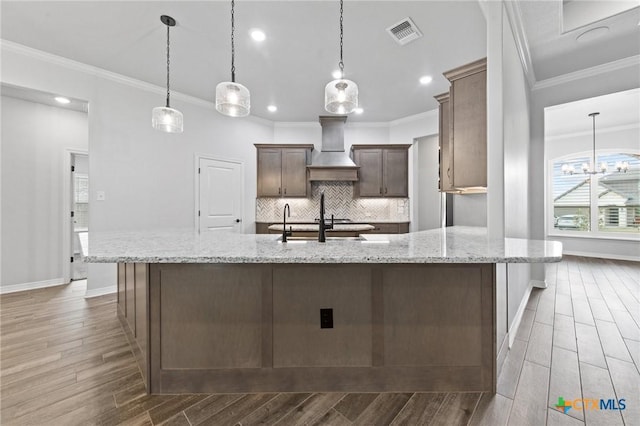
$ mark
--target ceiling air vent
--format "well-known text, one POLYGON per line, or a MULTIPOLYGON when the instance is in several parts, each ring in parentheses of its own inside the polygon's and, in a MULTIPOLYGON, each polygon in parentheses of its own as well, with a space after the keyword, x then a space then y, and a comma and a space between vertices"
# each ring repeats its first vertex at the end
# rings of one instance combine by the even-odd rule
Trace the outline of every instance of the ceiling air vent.
POLYGON ((418 38, 422 37, 422 34, 415 24, 411 19, 407 17, 399 22, 391 26, 386 29, 387 31, 396 42, 401 45, 404 45, 418 38))

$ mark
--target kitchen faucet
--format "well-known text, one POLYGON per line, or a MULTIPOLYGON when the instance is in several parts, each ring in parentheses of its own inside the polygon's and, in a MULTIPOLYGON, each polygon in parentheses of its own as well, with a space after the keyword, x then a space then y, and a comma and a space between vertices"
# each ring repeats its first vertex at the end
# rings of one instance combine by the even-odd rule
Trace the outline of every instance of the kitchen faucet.
POLYGON ((283 226, 282 243, 286 243, 287 241, 287 236, 291 236, 292 234, 292 226, 291 228, 288 232, 286 229, 286 218, 291 216, 290 215, 290 207, 288 203, 284 205, 283 218, 283 226))
POLYGON ((318 242, 326 242, 325 230, 329 229, 333 229, 334 225, 334 217, 332 213, 331 218, 331 224, 327 225, 325 221, 324 193, 322 190, 320 197, 320 218, 319 225, 318 242))

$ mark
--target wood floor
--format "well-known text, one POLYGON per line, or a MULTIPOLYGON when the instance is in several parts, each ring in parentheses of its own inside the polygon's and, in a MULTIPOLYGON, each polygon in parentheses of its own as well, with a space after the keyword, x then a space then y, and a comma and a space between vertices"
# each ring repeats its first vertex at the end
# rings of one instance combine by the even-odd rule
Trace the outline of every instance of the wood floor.
POLYGON ((568 257, 561 263, 548 266, 548 289, 533 291, 513 346, 509 352, 494 396, 476 393, 292 394, 212 394, 146 396, 141 376, 115 313, 115 294, 84 300, 85 282, 77 282, 64 286, 0 296, 1 319, 0 330, 1 425, 255 425, 259 424, 298 425, 496 425, 640 425, 640 375, 640 263, 568 257), (569 401, 578 398, 626 398, 625 411, 571 409, 565 415, 554 407, 560 395, 569 401))

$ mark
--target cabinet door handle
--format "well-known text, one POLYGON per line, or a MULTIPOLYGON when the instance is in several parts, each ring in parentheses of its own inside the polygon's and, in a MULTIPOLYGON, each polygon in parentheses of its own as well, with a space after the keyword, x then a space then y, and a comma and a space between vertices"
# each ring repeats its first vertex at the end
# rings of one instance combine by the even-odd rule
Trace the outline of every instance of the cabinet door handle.
POLYGON ((278 194, 281 195, 281 188, 278 189, 278 194))
POLYGON ((382 187, 380 187, 379 193, 382 195, 383 191, 382 193, 382 187))
POLYGON ((389 193, 388 192, 387 187, 385 187, 385 194, 389 193))
POLYGON ((450 168, 447 168, 447 177, 450 178, 450 168))
POLYGON ((284 193, 286 196, 287 192, 286 187, 284 190, 284 193))

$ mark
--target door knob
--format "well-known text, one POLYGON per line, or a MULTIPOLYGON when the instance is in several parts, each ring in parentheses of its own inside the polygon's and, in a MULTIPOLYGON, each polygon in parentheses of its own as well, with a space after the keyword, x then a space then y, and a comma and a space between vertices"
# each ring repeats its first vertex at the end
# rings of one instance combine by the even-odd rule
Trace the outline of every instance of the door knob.
POLYGON ((240 223, 241 221, 241 219, 236 219, 235 221, 236 223, 240 223))

